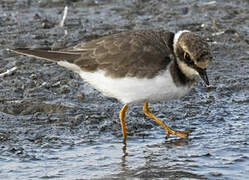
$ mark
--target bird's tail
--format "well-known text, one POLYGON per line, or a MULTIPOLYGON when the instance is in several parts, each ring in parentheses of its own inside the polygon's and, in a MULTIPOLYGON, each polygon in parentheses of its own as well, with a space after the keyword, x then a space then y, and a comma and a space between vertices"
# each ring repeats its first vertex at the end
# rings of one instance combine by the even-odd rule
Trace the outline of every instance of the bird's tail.
POLYGON ((18 54, 20 54, 33 57, 44 59, 50 61, 58 62, 59 61, 66 61, 70 63, 72 63, 77 59, 81 57, 81 55, 80 53, 76 51, 77 52, 69 51, 54 51, 46 49, 29 49, 23 48, 25 49, 18 48, 20 49, 9 49, 9 50, 18 54))

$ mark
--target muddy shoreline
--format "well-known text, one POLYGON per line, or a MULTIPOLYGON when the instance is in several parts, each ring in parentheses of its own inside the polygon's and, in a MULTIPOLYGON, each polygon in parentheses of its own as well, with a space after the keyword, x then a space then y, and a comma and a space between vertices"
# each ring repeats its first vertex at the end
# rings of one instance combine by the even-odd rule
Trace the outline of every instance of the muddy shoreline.
POLYGON ((179 179, 183 178, 202 179, 247 179, 249 175, 249 145, 248 141, 249 133, 249 40, 249 4, 248 0, 216 1, 188 1, 184 0, 174 1, 143 0, 129 1, 96 1, 86 0, 82 1, 50 0, 39 1, 21 0, 1 0, 0 5, 0 74, 16 66, 16 70, 0 79, 0 179, 87 179, 152 178, 179 179), (212 85, 208 88, 204 87, 201 82, 185 97, 178 100, 156 103, 150 105, 153 112, 160 118, 171 126, 178 129, 189 129, 193 131, 187 140, 182 140, 175 137, 165 138, 165 132, 156 124, 144 116, 141 105, 130 106, 127 115, 128 140, 126 147, 122 142, 122 136, 118 117, 118 113, 122 105, 114 99, 107 98, 81 80, 79 76, 53 63, 39 59, 29 58, 11 53, 5 49, 20 47, 51 47, 55 48, 68 47, 86 41, 117 32, 134 30, 135 29, 166 29, 174 32, 184 29, 188 29, 201 35, 210 43, 215 58, 208 70, 209 79, 212 85), (63 28, 59 26, 65 6, 68 6, 68 14, 63 28))

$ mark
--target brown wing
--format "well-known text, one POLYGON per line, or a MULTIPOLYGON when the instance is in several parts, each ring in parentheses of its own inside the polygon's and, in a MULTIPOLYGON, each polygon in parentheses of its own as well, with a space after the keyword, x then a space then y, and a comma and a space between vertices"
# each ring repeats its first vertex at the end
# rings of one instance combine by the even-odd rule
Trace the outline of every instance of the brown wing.
POLYGON ((157 74, 160 70, 165 69, 171 60, 173 55, 173 40, 174 34, 170 32, 164 31, 158 31, 146 30, 142 31, 137 31, 121 33, 108 36, 79 45, 69 52, 81 52, 82 56, 73 62, 78 65, 85 71, 105 70, 107 75, 114 77, 122 77, 126 76, 135 77, 146 77, 150 78, 157 74))
POLYGON ((79 52, 71 52, 57 51, 53 51, 49 49, 34 49, 22 48, 18 48, 16 49, 8 49, 11 51, 15 52, 15 53, 24 55, 33 57, 45 59, 49 61, 67 61, 71 63, 73 63, 75 60, 80 58, 81 57, 81 53, 79 52))
POLYGON ((126 32, 103 37, 99 39, 90 41, 76 46, 72 49, 67 49, 59 51, 55 51, 40 49, 19 49, 11 50, 17 53, 41 58, 52 61, 67 61, 70 63, 74 63, 82 68, 82 70, 92 72, 98 70, 105 70, 107 75, 114 77, 122 77, 126 76, 135 77, 146 77, 151 78, 157 74, 161 70, 166 68, 173 56, 173 40, 174 34, 166 31, 152 30, 139 30, 141 31, 126 32))

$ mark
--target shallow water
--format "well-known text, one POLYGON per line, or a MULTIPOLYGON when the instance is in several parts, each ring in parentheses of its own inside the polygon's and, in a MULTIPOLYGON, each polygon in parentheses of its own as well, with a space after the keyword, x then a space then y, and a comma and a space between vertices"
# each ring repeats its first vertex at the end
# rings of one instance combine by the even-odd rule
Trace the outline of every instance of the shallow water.
POLYGON ((248 1, 184 1, 186 0, 160 2, 155 0, 151 1, 91 1, 67 1, 47 0, 34 2, 27 0, 2 0, 0 4, 0 74, 13 67, 17 67, 16 71, 0 79, 0 179, 128 179, 132 178, 195 179, 249 179, 249 115, 248 111, 249 107, 249 5, 248 1), (120 109, 123 105, 113 99, 106 98, 81 80, 79 76, 55 64, 41 60, 17 55, 7 52, 5 48, 24 47, 64 47, 112 33, 134 29, 150 29, 152 28, 162 28, 175 31, 182 29, 187 29, 203 35, 210 42, 215 59, 208 70, 211 87, 204 87, 201 82, 184 98, 167 102, 150 104, 151 109, 158 117, 171 126, 177 129, 189 129, 193 131, 187 139, 179 139, 173 136, 166 139, 164 130, 143 115, 141 105, 130 106, 126 118, 128 133, 127 144, 123 144, 118 115, 120 109), (58 27, 66 4, 69 8, 64 28, 58 27), (68 34, 64 37, 65 29, 68 34))

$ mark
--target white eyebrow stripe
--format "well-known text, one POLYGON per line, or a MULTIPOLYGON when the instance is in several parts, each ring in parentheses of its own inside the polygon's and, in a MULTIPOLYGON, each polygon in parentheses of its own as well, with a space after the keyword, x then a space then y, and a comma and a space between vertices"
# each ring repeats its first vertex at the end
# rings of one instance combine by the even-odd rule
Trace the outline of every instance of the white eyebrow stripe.
POLYGON ((187 30, 181 30, 183 31, 178 31, 174 36, 173 45, 174 49, 175 49, 179 39, 182 34, 186 32, 191 32, 187 30))

